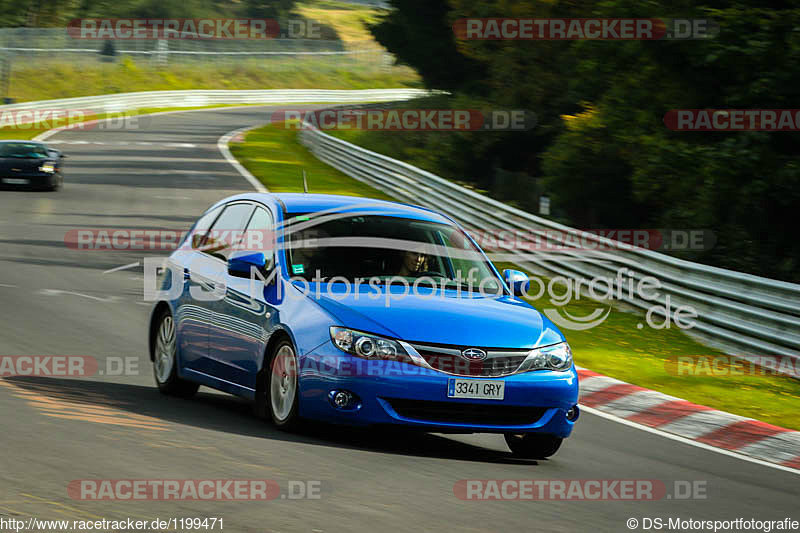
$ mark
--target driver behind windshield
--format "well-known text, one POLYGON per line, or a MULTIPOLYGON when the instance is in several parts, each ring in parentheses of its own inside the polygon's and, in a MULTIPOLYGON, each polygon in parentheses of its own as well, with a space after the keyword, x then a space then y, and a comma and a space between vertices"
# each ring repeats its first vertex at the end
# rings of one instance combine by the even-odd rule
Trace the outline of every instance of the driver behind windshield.
POLYGON ((39 159, 48 157, 47 151, 43 145, 35 143, 0 143, 0 157, 24 158, 31 159, 39 159))

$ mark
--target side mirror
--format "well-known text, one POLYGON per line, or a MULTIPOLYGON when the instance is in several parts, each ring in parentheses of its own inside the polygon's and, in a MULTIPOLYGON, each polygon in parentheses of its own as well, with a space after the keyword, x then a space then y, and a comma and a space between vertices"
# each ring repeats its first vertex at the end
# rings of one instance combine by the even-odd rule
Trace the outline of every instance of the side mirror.
POLYGON ((196 232, 191 235, 191 247, 194 249, 200 249, 208 233, 204 231, 202 232, 196 232))
POLYGON ((262 275, 266 274, 267 266, 267 259, 263 252, 234 252, 228 260, 228 272, 231 276, 247 278, 251 277, 252 268, 256 268, 262 275))
POLYGON ((515 296, 520 296, 524 294, 528 291, 530 283, 529 277, 524 273, 517 270, 507 269, 503 271, 503 277, 506 283, 511 289, 515 296))

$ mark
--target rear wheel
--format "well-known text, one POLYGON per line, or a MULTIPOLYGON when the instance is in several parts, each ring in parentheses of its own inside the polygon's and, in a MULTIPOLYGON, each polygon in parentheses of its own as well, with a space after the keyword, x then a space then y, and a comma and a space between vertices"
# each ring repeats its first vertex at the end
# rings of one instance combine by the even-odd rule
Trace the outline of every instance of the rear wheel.
POLYGON ((269 370, 266 374, 265 401, 272 419, 276 426, 280 429, 288 431, 297 428, 299 424, 298 407, 299 389, 297 371, 298 366, 295 352, 291 343, 287 340, 283 340, 276 345, 270 361, 269 370))
POLYGON ((177 374, 177 348, 175 327, 173 318, 169 312, 165 311, 159 317, 155 331, 153 368, 155 380, 159 390, 164 394, 186 397, 190 397, 197 392, 199 385, 179 378, 177 374))
POLYGON ((524 434, 518 434, 508 433, 504 435, 507 444, 512 452, 516 455, 522 458, 537 459, 543 459, 551 456, 556 453, 564 440, 553 435, 532 433, 524 434))

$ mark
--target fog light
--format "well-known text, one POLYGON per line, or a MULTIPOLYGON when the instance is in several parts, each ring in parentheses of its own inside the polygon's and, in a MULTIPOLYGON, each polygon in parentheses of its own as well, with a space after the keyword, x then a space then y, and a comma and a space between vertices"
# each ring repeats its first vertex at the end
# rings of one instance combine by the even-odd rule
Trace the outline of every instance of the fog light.
POLYGON ((329 402, 337 409, 354 409, 359 407, 359 402, 357 396, 351 392, 344 390, 333 390, 328 393, 329 402))
POLYGON ((566 418, 570 421, 574 422, 579 416, 579 409, 577 405, 569 409, 566 413, 566 418))
POLYGON ((345 391, 338 391, 334 396, 334 402, 335 406, 339 408, 343 408, 347 407, 350 403, 352 398, 351 394, 345 391))

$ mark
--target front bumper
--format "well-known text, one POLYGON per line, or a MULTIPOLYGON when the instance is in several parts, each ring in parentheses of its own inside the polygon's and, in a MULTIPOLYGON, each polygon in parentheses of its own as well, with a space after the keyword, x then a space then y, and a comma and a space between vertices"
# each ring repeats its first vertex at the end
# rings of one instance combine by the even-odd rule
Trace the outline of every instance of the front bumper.
POLYGON ((328 342, 299 358, 300 396, 299 415, 305 418, 352 425, 399 425, 429 431, 463 433, 481 432, 494 433, 515 432, 519 433, 538 432, 568 437, 575 422, 567 418, 567 412, 576 406, 578 398, 578 377, 574 368, 564 372, 544 371, 525 372, 498 378, 479 378, 506 382, 504 400, 453 399, 447 397, 448 380, 455 377, 470 379, 395 361, 372 360, 366 361, 342 352, 328 342), (355 395, 356 400, 349 408, 337 408, 331 400, 335 391, 346 391, 355 395))
POLYGON ((59 176, 59 172, 53 173, 17 173, 0 175, 0 186, 5 187, 48 187, 54 185, 59 176))

